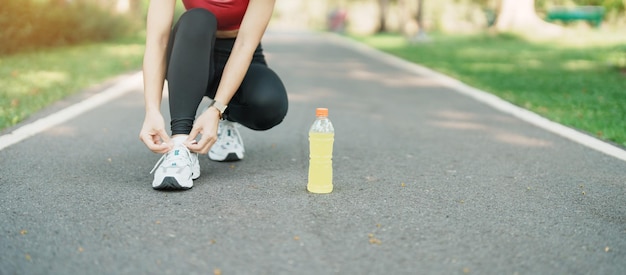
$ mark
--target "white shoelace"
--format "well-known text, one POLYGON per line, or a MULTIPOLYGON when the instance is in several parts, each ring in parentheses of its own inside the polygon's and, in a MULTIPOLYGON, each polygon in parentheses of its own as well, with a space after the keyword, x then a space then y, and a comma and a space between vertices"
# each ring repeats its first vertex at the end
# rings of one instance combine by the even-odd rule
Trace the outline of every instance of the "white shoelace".
POLYGON ((151 175, 167 157, 170 161, 178 160, 190 160, 191 158, 191 154, 192 154, 186 146, 182 145, 177 145, 179 146, 175 146, 172 150, 167 153, 163 154, 162 156, 157 162, 153 168, 150 172, 151 175), (178 156, 175 155, 170 158, 168 156, 174 152, 177 148, 183 148, 186 153, 187 157, 188 158, 183 157, 183 154, 179 154, 178 156))

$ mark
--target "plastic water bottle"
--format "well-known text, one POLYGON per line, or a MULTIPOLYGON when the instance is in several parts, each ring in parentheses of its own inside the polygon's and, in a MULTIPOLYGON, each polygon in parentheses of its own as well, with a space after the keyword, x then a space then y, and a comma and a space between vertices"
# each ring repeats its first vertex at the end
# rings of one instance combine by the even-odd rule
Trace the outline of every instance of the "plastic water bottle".
POLYGON ((328 108, 316 108, 316 119, 309 131, 310 158, 309 167, 307 190, 312 193, 329 193, 333 191, 332 156, 334 137, 334 129, 331 122, 328 118, 328 108))

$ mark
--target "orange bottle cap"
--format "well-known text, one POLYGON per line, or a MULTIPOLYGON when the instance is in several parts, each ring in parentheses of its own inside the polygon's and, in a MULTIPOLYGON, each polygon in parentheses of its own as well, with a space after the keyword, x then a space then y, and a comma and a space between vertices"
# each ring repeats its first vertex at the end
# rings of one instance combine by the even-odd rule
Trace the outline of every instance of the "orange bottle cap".
POLYGON ((316 111, 316 116, 318 117, 322 116, 323 117, 327 117, 328 115, 328 109, 326 108, 317 108, 316 111))

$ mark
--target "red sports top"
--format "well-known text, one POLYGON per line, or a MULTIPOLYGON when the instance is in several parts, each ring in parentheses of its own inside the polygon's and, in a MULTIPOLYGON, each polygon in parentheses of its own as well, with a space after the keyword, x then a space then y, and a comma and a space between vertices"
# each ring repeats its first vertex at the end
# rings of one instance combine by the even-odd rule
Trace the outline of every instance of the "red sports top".
POLYGON ((212 12, 216 16, 218 25, 218 30, 234 30, 239 29, 242 20, 248 6, 249 0, 181 0, 187 10, 194 8, 203 8, 212 12))

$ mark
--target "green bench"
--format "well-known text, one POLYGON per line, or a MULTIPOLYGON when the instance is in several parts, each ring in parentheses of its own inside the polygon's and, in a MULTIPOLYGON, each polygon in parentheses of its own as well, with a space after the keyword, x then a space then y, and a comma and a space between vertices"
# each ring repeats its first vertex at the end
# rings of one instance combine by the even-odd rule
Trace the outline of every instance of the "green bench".
POLYGON ((600 26, 604 16, 604 7, 598 6, 581 6, 572 8, 560 7, 554 8, 548 11, 547 16, 547 21, 554 21, 558 20, 567 23, 574 21, 581 20, 589 22, 592 26, 596 27, 600 26))

